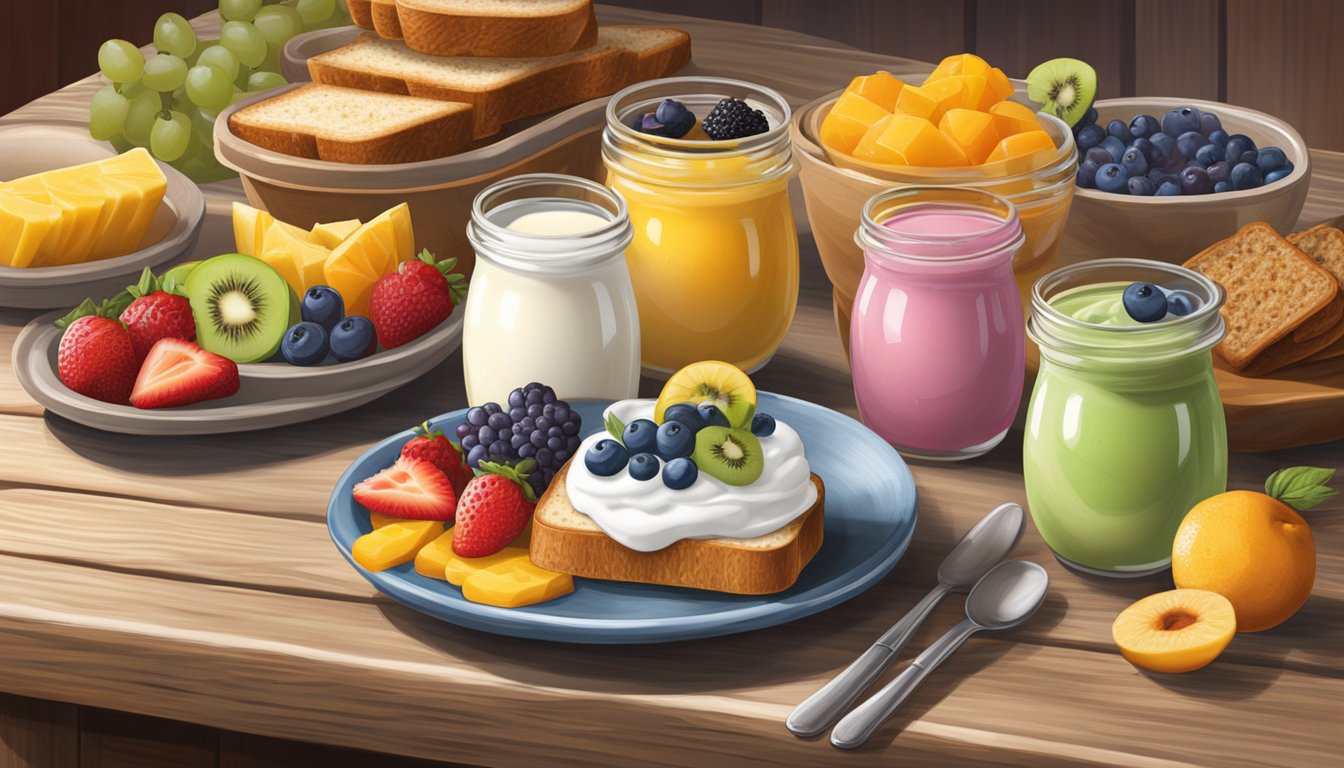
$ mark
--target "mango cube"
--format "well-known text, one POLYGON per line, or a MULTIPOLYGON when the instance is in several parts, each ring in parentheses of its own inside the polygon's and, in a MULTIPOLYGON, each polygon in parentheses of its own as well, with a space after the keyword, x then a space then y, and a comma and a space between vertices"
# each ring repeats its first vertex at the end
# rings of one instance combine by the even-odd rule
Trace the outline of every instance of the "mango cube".
POLYGON ((991 68, 985 60, 973 54, 965 53, 952 55, 944 58, 924 82, 925 85, 956 75, 987 76, 991 68))
POLYGON ((1043 130, 1023 132, 1003 138, 986 159, 986 163, 1004 162, 1006 172, 1010 174, 1032 171, 1056 151, 1055 144, 1043 130))
POLYGON ((995 100, 987 90, 988 86, 986 78, 982 76, 964 75, 955 75, 946 79, 962 83, 963 89, 960 107, 973 110, 985 111, 995 100))
POLYGON ((352 555, 356 562, 369 571, 382 571, 411 561, 422 548, 441 534, 445 528, 442 523, 434 521, 407 520, 386 525, 358 538, 352 546, 352 555))
POLYGON ((569 574, 557 573, 540 568, 527 561, 515 561, 488 567, 477 571, 468 576, 462 586, 464 597, 473 602, 507 608, 521 607, 547 601, 573 592, 572 578, 569 574))
POLYGON ((864 96, 853 92, 845 92, 837 101, 823 122, 820 131, 820 138, 823 144, 833 150, 852 155, 860 140, 873 124, 890 115, 890 111, 883 108, 864 96))
POLYGON ((452 547, 452 529, 448 527, 446 531, 420 549, 414 560, 414 568, 418 574, 431 578, 444 580, 448 562, 454 555, 452 547))
POLYGON ((951 138, 942 132, 931 122, 923 118, 907 115, 896 115, 886 127, 881 138, 881 144, 904 157, 909 165, 924 167, 951 167, 966 166, 970 164, 965 151, 951 138))
POLYGON ((856 94, 864 97, 888 112, 893 112, 900 92, 905 87, 905 83, 888 72, 884 71, 878 71, 872 75, 855 77, 845 91, 856 94))
POLYGON ((387 516, 376 512, 370 511, 370 522, 373 529, 376 530, 389 524, 400 522, 404 519, 387 516))
POLYGON ((994 119, 995 127, 1001 137, 1006 137, 1020 133, 1043 130, 1037 118, 1037 113, 1030 108, 1017 102, 1011 101, 1002 101, 990 107, 988 111, 994 119))
POLYGON ((944 113, 949 109, 961 106, 964 92, 964 85, 959 79, 947 78, 921 86, 907 86, 901 91, 897 101, 896 113, 923 118, 933 123, 939 121, 944 113))
POLYGON ((1000 138, 994 126, 993 117, 986 112, 958 108, 949 110, 945 114, 939 124, 939 130, 950 137, 965 152, 970 164, 975 165, 982 164, 999 143, 1000 138))
POLYGON ((530 562, 527 545, 515 543, 494 554, 475 558, 468 558, 453 554, 446 562, 444 573, 444 578, 452 584, 461 586, 471 574, 483 569, 498 565, 523 561, 530 562))
POLYGON ((902 153, 882 140, 887 128, 896 117, 888 114, 869 128, 852 153, 854 157, 879 164, 900 165, 908 165, 907 160, 902 153))
POLYGON ((988 91, 994 98, 994 103, 1010 98, 1016 90, 1007 76, 1001 69, 995 67, 990 69, 986 77, 988 91))

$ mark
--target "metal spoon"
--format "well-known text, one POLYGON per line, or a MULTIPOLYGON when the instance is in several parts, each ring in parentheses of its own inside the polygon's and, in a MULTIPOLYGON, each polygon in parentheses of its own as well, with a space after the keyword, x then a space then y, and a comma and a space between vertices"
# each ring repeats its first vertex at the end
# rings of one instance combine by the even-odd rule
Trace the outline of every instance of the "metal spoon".
POLYGON ((861 704, 839 722, 831 733, 831 745, 845 750, 862 746, 872 735, 899 707, 932 670, 944 661, 971 635, 982 630, 1005 630, 1019 626, 1029 619, 1043 603, 1050 578, 1044 568, 1033 562, 1017 560, 1003 563, 995 567, 976 584, 966 601, 966 618, 927 648, 899 675, 873 696, 861 704))
POLYGON ((989 512, 965 535, 945 558, 938 570, 938 585, 847 668, 797 707, 786 720, 786 727, 797 736, 807 737, 823 733, 867 689, 898 655, 915 631, 945 596, 951 592, 968 590, 1015 549, 1024 531, 1025 516, 1019 504, 1006 503, 989 512))

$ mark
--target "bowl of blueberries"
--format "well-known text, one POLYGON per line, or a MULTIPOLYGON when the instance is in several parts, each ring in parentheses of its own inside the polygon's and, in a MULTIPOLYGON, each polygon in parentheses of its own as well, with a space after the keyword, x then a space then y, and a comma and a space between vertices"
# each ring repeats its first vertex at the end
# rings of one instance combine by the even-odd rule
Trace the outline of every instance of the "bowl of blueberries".
POLYGON ((1308 149, 1297 131, 1283 121, 1262 112, 1222 103, 1173 98, 1138 97, 1096 101, 1091 111, 1073 128, 1079 155, 1077 187, 1062 246, 1065 260, 1079 260, 1123 256, 1182 263, 1208 246, 1232 235, 1247 222, 1264 221, 1285 234, 1293 229, 1304 203, 1311 177, 1308 149))

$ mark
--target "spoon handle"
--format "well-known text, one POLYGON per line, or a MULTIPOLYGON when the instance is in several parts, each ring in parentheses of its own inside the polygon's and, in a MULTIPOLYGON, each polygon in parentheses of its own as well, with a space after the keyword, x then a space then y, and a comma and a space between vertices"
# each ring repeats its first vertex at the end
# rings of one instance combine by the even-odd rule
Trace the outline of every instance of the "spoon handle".
POLYGON ((864 745, 873 734, 901 705, 922 682, 929 673, 949 657, 964 641, 978 630, 979 626, 969 619, 965 619, 931 645, 895 678, 874 695, 857 707, 837 724, 831 734, 831 745, 843 749, 852 749, 864 745))
POLYGON ((844 670, 797 707, 786 720, 786 727, 797 736, 808 737, 821 733, 835 721, 881 674, 897 656, 917 628, 950 590, 940 585, 933 590, 884 634, 880 639, 844 670))

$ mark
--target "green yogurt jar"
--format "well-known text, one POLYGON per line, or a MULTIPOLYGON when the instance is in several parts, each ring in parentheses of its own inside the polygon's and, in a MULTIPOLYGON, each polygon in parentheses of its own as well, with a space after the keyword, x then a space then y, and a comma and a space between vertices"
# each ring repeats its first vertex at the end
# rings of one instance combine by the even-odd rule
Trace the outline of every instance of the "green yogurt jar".
POLYGON ((1041 363, 1026 417, 1023 457, 1028 504, 1037 529, 1059 559, 1079 570, 1106 576, 1142 576, 1169 566, 1175 532, 1191 506, 1226 489, 1227 445, 1225 416, 1213 374, 1211 351, 1226 332, 1219 310, 1225 297, 1222 288, 1207 277, 1175 265, 1136 259, 1105 259, 1075 264, 1050 273, 1035 283, 1027 333, 1041 350, 1041 363), (1144 324, 1130 318, 1122 302, 1123 289, 1137 281, 1188 292, 1196 301, 1195 311, 1144 324))

